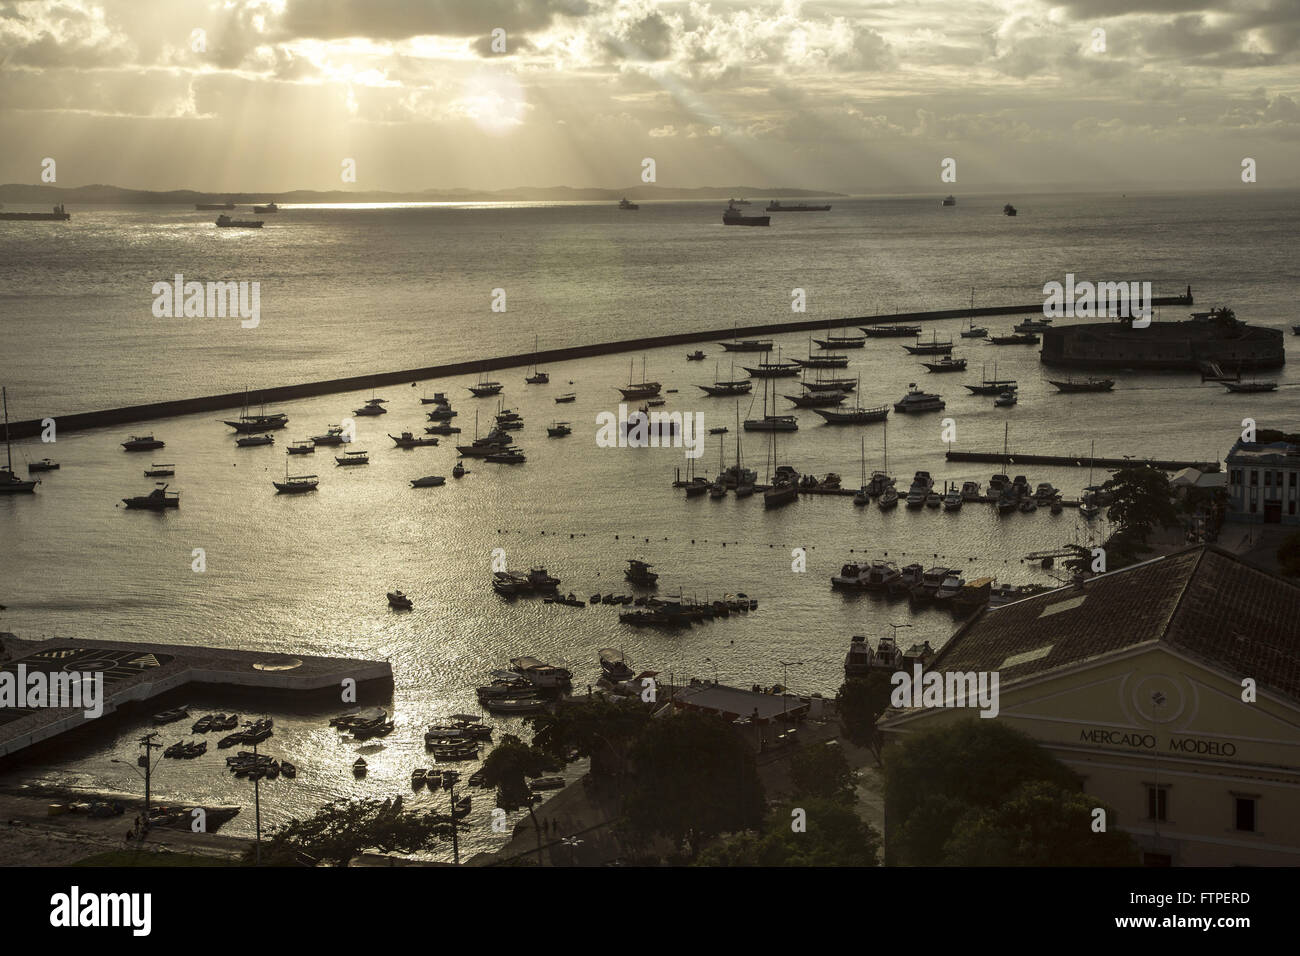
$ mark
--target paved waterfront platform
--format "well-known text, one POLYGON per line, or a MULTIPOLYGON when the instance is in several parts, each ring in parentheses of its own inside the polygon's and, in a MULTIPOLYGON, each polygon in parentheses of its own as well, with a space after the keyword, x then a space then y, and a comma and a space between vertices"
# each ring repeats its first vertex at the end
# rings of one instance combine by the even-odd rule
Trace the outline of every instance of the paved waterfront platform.
POLYGON ((233 693, 271 703, 316 698, 338 702, 343 680, 351 678, 360 687, 392 686, 392 669, 388 662, 294 654, 281 654, 209 647, 68 638, 23 640, 10 633, 0 633, 0 671, 16 672, 20 664, 30 673, 103 673, 102 715, 88 719, 80 708, 0 708, 0 758, 7 757, 33 745, 107 719, 123 709, 141 705, 181 688, 233 693))

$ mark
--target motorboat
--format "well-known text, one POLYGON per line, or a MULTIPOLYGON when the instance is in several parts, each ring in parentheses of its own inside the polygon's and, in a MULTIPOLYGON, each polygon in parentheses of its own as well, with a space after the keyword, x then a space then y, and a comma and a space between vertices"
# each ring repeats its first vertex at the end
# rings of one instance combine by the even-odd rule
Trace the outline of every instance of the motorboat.
POLYGON ((130 497, 122 499, 127 509, 162 511, 169 508, 179 509, 179 492, 167 492, 167 483, 159 483, 159 487, 147 495, 130 497))
POLYGON ((29 474, 33 473, 48 472, 60 469, 60 464, 48 458, 38 461, 29 463, 27 467, 29 474))
POLYGON ((458 427, 452 425, 446 422, 439 422, 433 425, 426 426, 424 430, 426 434, 445 436, 460 434, 462 430, 458 427))
POLYGON ((916 383, 911 383, 907 394, 899 401, 894 404, 894 411, 901 413, 924 412, 942 410, 946 407, 940 395, 927 393, 917 388, 916 383))
POLYGON ((526 457, 524 453, 516 448, 508 447, 489 454, 485 456, 485 461, 492 463, 513 464, 521 464, 526 462, 526 457))
POLYGON ((357 416, 368 417, 373 417, 388 413, 388 411, 384 406, 386 400, 373 398, 366 402, 362 407, 354 410, 353 414, 357 416))
POLYGON ((994 403, 995 407, 1008 407, 1018 404, 1018 391, 1015 389, 1008 389, 997 396, 994 403))
POLYGON ((970 502, 978 501, 982 497, 979 483, 974 481, 965 481, 962 485, 960 493, 963 501, 970 502))
POLYGON ((165 442, 156 439, 151 434, 143 436, 131 436, 128 441, 121 443, 121 446, 127 451, 131 452, 156 449, 165 447, 165 442))
POLYGON ((931 490, 927 495, 925 501, 925 506, 929 508, 939 508, 943 502, 943 498, 938 492, 931 490))
POLYGON ((175 464, 167 463, 153 463, 150 468, 144 471, 144 477, 171 477, 175 475, 175 464))
POLYGON ((964 579, 955 571, 950 571, 944 578, 942 582, 933 595, 933 599, 937 602, 949 601, 957 595, 965 585, 964 579))
POLYGON ((410 482, 411 486, 416 488, 433 487, 438 487, 444 485, 446 480, 444 476, 431 475, 411 480, 410 482))
POLYGON ((572 434, 572 426, 567 422, 559 422, 557 421, 547 428, 548 437, 564 437, 572 434))
POLYGON ((1114 386, 1115 380, 1107 378, 1089 378, 1083 381, 1076 381, 1072 379, 1063 381, 1059 380, 1046 380, 1057 388, 1059 392, 1068 393, 1103 392, 1110 391, 1114 386))
POLYGON ((463 463, 458 461, 453 468, 452 473, 453 478, 460 478, 469 471, 464 467, 463 463))
POLYGON ((688 361, 702 361, 706 358, 706 354, 701 350, 697 350, 692 353, 687 353, 686 357, 688 361))
POLYGON ((314 454, 315 449, 315 445, 310 439, 294 442, 288 447, 287 452, 290 455, 299 455, 314 454))
POLYGON ((563 403, 571 403, 576 401, 576 393, 564 393, 564 394, 557 396, 554 401, 558 404, 563 403))
POLYGON ((892 583, 900 578, 901 572, 892 562, 877 560, 859 563, 853 562, 844 564, 839 573, 831 578, 832 587, 840 589, 858 589, 872 591, 886 591, 892 583))
POLYGON ((236 445, 241 448, 266 446, 273 445, 275 441, 274 436, 267 434, 266 435, 241 437, 236 440, 236 445))
POLYGON ((633 586, 651 588, 657 586, 657 580, 659 575, 651 570, 651 564, 635 559, 628 559, 628 567, 624 572, 625 577, 633 586))
POLYGON ((342 426, 329 426, 325 434, 311 437, 313 447, 324 446, 335 446, 343 444, 349 440, 342 426))
POLYGON ((923 507, 933 487, 933 480, 928 471, 917 471, 907 494, 906 503, 908 508, 913 509, 923 507))
POLYGON ((960 490, 954 486, 948 490, 943 499, 943 507, 945 511, 956 511, 961 509, 965 500, 960 490))
POLYGON ((894 487, 890 485, 877 499, 877 505, 882 510, 890 510, 898 505, 899 495, 894 487))

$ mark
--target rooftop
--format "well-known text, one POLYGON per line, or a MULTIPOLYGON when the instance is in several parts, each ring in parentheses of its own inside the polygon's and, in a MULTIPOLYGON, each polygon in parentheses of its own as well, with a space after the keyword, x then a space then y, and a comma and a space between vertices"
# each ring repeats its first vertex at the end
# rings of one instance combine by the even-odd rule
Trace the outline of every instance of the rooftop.
POLYGON ((977 614, 942 650, 931 666, 938 671, 998 670, 1004 685, 1144 644, 1162 642, 1227 673, 1255 678, 1259 687, 1300 702, 1300 585, 1250 565, 1228 552, 1212 546, 1200 546, 1087 580, 1077 587, 1061 589, 977 614))
POLYGON ((1300 466, 1300 445, 1291 444, 1286 442, 1260 443, 1249 443, 1238 440, 1226 456, 1228 464, 1300 466))
POLYGON ((808 702, 795 694, 783 695, 778 693, 766 694, 744 689, 709 683, 693 683, 674 690, 673 702, 677 707, 698 710, 716 714, 731 720, 746 718, 759 723, 765 723, 778 718, 787 710, 792 714, 800 714, 808 708, 808 702))

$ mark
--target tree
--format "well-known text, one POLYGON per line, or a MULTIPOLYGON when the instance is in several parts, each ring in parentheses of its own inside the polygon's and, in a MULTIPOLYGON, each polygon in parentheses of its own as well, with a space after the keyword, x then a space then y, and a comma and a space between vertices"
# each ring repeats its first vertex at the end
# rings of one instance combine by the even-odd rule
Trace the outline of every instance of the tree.
POLYGON ((751 829, 761 824, 764 816, 764 792, 757 774, 754 755, 729 723, 711 716, 688 712, 648 722, 634 743, 630 754, 637 782, 623 794, 623 831, 631 840, 645 841, 654 837, 667 837, 678 847, 687 842, 693 857, 705 842, 721 833, 751 829))
POLYGON ((817 798, 850 805, 856 802, 856 775, 841 748, 834 741, 800 749, 793 754, 790 760, 790 770, 792 790, 799 798, 817 798))
POLYGON ((850 678, 841 685, 836 699, 842 732, 849 741, 859 746, 870 747, 879 764, 881 757, 881 740, 876 728, 877 719, 889 708, 892 688, 889 674, 884 672, 873 672, 864 678, 850 678))
POLYGON ((534 827, 537 841, 537 865, 542 866, 542 849, 540 824, 535 815, 535 799, 527 781, 555 768, 555 760, 550 755, 526 744, 517 736, 505 735, 484 761, 481 767, 483 786, 497 789, 497 807, 506 810, 514 810, 526 805, 534 827))
POLYGON ((649 711, 640 701, 616 702, 597 696, 530 719, 534 730, 533 747, 562 762, 574 751, 578 757, 591 757, 591 774, 596 777, 619 776, 625 771, 627 752, 637 735, 650 719, 649 711))
MULTIPOLYGON (((414 852, 425 848, 438 839, 449 839, 452 831, 450 818, 432 811, 416 813, 404 810, 401 795, 394 800, 358 800, 340 799, 324 806, 314 816, 302 821, 295 818, 273 831, 262 849, 262 858, 265 865, 300 865, 305 857, 341 866, 365 850, 374 849, 383 852, 414 852)), ((255 857, 255 846, 245 851, 244 862, 252 863, 255 857)))
POLYGON ((937 865, 942 862, 943 850, 958 819, 969 810, 991 809, 1003 803, 1023 782, 1044 781, 1062 790, 1080 790, 1079 778, 1029 737, 995 721, 973 718, 910 735, 888 754, 885 763, 885 798, 891 814, 891 836, 888 848, 889 862, 917 865, 937 865))
POLYGON ((1108 518, 1117 525, 1120 531, 1132 535, 1144 545, 1155 526, 1168 527, 1178 524, 1178 515, 1168 477, 1162 470, 1146 465, 1118 469, 1101 487, 1112 494, 1113 499, 1108 511, 1108 518))
POLYGON ((877 866, 881 841, 879 833, 860 818, 851 806, 839 800, 814 798, 787 802, 773 809, 760 833, 744 833, 710 846, 699 855, 697 866, 807 866, 877 866), (796 832, 793 827, 795 810, 803 812, 807 830, 796 832))
MULTIPOLYGON (((1023 783, 1008 801, 993 809, 970 810, 958 820, 942 852, 942 864, 959 866, 1131 866, 1137 863, 1138 849, 1128 834, 1117 830, 1093 831, 1094 810, 1099 807, 1096 799, 1076 790, 1066 789, 1044 781, 1023 783)), ((1102 807, 1108 820, 1113 814, 1110 808, 1102 807)))

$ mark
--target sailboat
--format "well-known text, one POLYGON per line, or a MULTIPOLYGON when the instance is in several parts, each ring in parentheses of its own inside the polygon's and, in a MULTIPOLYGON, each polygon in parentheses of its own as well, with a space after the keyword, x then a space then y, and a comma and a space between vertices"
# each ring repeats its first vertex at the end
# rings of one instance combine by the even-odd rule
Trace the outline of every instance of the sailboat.
POLYGON ((486 397, 499 394, 504 387, 502 383, 486 380, 486 368, 483 373, 478 383, 467 387, 475 397, 486 397))
POLYGON ((968 318, 968 329, 960 332, 960 336, 964 338, 986 338, 988 334, 987 328, 973 326, 974 291, 972 287, 971 294, 971 314, 968 318))
POLYGON ((7 391, 0 389, 0 394, 3 398, 5 427, 5 436, 7 459, 7 467, 0 472, 0 494, 33 493, 40 480, 20 480, 13 471, 7 409, 7 391))
MULTIPOLYGON (((1090 521, 1096 518, 1100 511, 1100 507, 1095 502, 1095 492, 1089 491, 1083 496, 1079 506, 1079 512, 1086 520, 1090 521)), ((1092 487, 1093 471, 1093 465, 1095 454, 1095 438, 1091 444, 1088 488, 1092 487)))
MULTIPOLYGON (((769 485, 764 491, 764 509, 780 507, 797 500, 798 492, 796 481, 789 477, 779 477, 773 480, 773 472, 776 467, 776 430, 772 430, 769 445, 769 462, 768 475, 769 485)), ((765 411, 766 409, 766 386, 765 388, 765 411)), ((773 381, 773 393, 776 385, 773 381)))
POLYGON ((877 503, 881 511, 896 507, 898 502, 898 495, 895 485, 895 480, 888 474, 887 453, 887 419, 884 434, 884 450, 882 470, 873 472, 869 487, 869 492, 878 495, 877 503))
POLYGON ((629 384, 625 387, 617 387, 625 400, 632 400, 653 398, 658 396, 662 387, 661 383, 646 380, 645 371, 645 359, 643 355, 643 380, 640 384, 631 381, 634 365, 630 364, 629 384))
POLYGON ((543 371, 539 371, 536 367, 536 358, 537 352, 538 338, 535 334, 534 362, 532 366, 532 374, 526 376, 525 381, 528 384, 545 384, 549 383, 549 373, 543 371))
POLYGON ((833 410, 815 407, 811 410, 824 419, 827 424, 863 424, 887 420, 890 409, 888 405, 869 408, 857 406, 849 409, 833 410))
POLYGON ((719 464, 717 476, 715 480, 710 487, 710 497, 716 500, 724 498, 726 494, 727 486, 725 479, 724 450, 725 435, 719 433, 719 464))
POLYGON ((280 412, 275 412, 268 415, 263 402, 260 414, 252 415, 248 414, 248 389, 246 388, 245 398, 239 420, 223 421, 229 426, 235 429, 236 433, 254 433, 287 427, 288 421, 287 414, 280 412))
POLYGON ((986 376, 986 365, 982 374, 982 383, 978 385, 964 384, 966 388, 974 394, 981 395, 999 395, 1008 390, 1016 388, 1016 380, 1001 380, 997 378, 997 363, 995 362, 994 378, 989 380, 986 376))
POLYGON ((736 461, 734 467, 735 487, 734 492, 737 498, 750 497, 755 491, 755 485, 756 473, 744 468, 741 447, 741 430, 739 426, 739 405, 737 401, 736 410, 737 431, 736 452, 736 461))
POLYGON ((734 395, 747 394, 752 390, 752 383, 749 379, 734 380, 734 359, 731 372, 733 380, 723 382, 718 379, 718 370, 717 363, 715 363, 715 381, 713 385, 696 385, 710 397, 721 397, 734 395))
MULTIPOLYGON (((744 423, 744 430, 767 431, 794 431, 798 429, 798 421, 794 415, 777 415, 768 413, 768 395, 767 380, 764 380, 763 407, 763 417, 759 419, 746 419, 744 423)), ((772 380, 773 405, 775 405, 775 380, 772 380)))
POLYGON ((862 437, 860 447, 860 486, 859 491, 853 496, 853 504, 856 506, 864 506, 870 503, 871 498, 866 479, 865 466, 865 437, 862 437))

